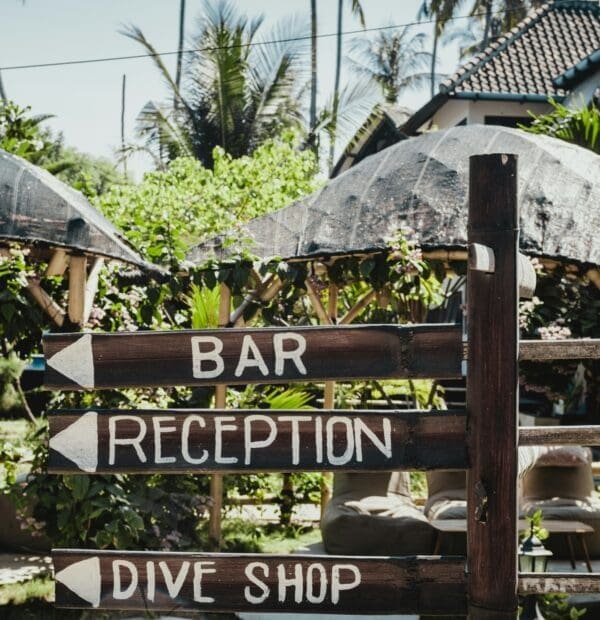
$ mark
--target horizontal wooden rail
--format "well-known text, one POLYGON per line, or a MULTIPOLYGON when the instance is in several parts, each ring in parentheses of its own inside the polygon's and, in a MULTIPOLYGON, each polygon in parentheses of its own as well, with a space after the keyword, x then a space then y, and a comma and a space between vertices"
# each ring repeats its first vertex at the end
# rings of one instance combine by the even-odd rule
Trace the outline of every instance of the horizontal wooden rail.
POLYGON ((466 610, 465 558, 461 557, 422 556, 408 557, 296 556, 253 554, 169 553, 78 550, 53 550, 56 584, 56 607, 164 611, 174 612, 179 610, 289 612, 384 613, 463 614, 466 610))
POLYGON ((459 326, 452 325, 427 325, 407 326, 385 325, 275 328, 118 333, 54 334, 44 336, 43 341, 46 363, 45 386, 52 389, 92 389, 126 387, 303 382, 307 381, 382 378, 457 378, 461 376, 462 346, 459 326))
POLYGON ((567 340, 521 340, 519 346, 519 361, 545 361, 577 359, 600 359, 600 339, 569 339, 567 340))
POLYGON ((332 410, 315 412, 311 410, 150 410, 65 411, 50 414, 50 451, 48 468, 51 473, 71 473, 81 471, 92 473, 172 473, 250 471, 289 471, 299 468, 305 471, 374 471, 404 469, 467 468, 466 414, 462 412, 430 411, 406 411, 332 410))
POLYGON ((518 589, 520 594, 527 595, 551 593, 600 593, 600 573, 586 573, 576 574, 572 573, 519 573, 518 589))
POLYGON ((519 445, 524 446, 547 445, 571 445, 600 446, 600 426, 541 426, 537 427, 519 427, 519 445))

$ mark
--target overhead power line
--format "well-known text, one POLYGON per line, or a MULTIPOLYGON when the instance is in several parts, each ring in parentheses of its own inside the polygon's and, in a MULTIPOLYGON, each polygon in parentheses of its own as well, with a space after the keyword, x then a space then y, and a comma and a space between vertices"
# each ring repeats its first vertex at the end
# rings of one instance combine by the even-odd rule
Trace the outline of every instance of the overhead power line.
MULTIPOLYGON (((208 51, 216 51, 224 49, 243 48, 284 43, 288 42, 311 41, 311 34, 301 36, 253 42, 229 46, 215 46, 151 53, 81 59, 50 62, 15 65, 0 67, 0 71, 8 71, 90 64, 110 62, 176 55, 180 53, 187 54, 208 51)), ((341 32, 343 36, 388 30, 435 23, 435 19, 416 21, 370 28, 363 28, 341 32)), ((486 16, 486 12, 482 12, 468 15, 455 16, 445 21, 447 22, 486 16)), ((317 34, 318 39, 337 37, 338 32, 317 34)), ((492 12, 492 15, 503 14, 522 10, 518 8, 492 12)))

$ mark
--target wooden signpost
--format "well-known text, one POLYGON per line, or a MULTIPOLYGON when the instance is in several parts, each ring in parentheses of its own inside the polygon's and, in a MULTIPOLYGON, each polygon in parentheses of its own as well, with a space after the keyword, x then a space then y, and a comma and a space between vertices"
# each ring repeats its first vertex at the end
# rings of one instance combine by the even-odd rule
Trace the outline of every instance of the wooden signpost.
POLYGON ((53 552, 56 580, 56 598, 61 607, 169 611, 187 610, 220 611, 281 611, 351 613, 387 613, 394 611, 407 613, 458 614, 466 611, 464 559, 457 557, 438 558, 414 557, 285 556, 256 554, 122 552, 81 550, 61 550, 53 552))
MULTIPOLYGON (((467 517, 468 558, 433 556, 384 558, 378 557, 292 556, 66 550, 54 550, 57 606, 109 609, 371 613, 467 614, 472 620, 516 618, 518 579, 516 562, 517 396, 517 359, 544 359, 551 354, 599 357, 599 342, 583 347, 571 343, 556 350, 530 343, 519 350, 517 323, 518 229, 515 156, 497 154, 471 157, 467 343, 463 343, 458 325, 382 326, 187 331, 163 333, 49 335, 44 338, 48 387, 65 389, 328 381, 374 378, 456 378, 467 373, 467 412, 380 411, 158 410, 63 411, 50 418, 50 469, 55 472, 115 473, 328 470, 370 471, 401 469, 455 468, 468 470, 467 517)), ((522 591, 537 592, 560 585, 526 573, 521 584, 522 591)), ((522 442, 558 443, 558 433, 522 433, 522 442)), ((531 293, 534 284, 526 277, 525 288, 531 293)), ((564 588, 575 588, 572 578, 564 588)))
POLYGON ((279 328, 157 332, 64 334, 44 336, 44 352, 47 362, 46 387, 53 389, 99 389, 103 388, 262 383, 283 383, 332 379, 405 378, 456 378, 461 376, 462 347, 460 329, 453 325, 421 325, 417 326, 366 325, 358 326, 279 328))
POLYGON ((466 413, 430 411, 320 411, 192 410, 112 410, 114 411, 58 412, 50 416, 50 454, 48 468, 51 473, 70 473, 81 471, 92 473, 168 473, 252 471, 290 471, 295 469, 325 471, 455 468, 465 468, 467 464, 465 443, 466 413))

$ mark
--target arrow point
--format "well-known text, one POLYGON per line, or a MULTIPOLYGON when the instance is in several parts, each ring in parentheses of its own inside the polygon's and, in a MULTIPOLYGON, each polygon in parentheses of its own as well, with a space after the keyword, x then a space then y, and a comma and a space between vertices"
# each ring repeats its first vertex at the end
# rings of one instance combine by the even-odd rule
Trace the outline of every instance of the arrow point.
POLYGON ((90 389, 94 389, 94 364, 92 346, 92 334, 85 334, 74 342, 57 353, 47 360, 47 364, 72 381, 84 388, 90 389))
POLYGON ((95 473, 98 463, 98 441, 97 412, 92 411, 86 413, 75 422, 64 429, 56 435, 50 438, 49 447, 73 462, 83 471, 90 473, 95 473))
POLYGON ((100 602, 101 588, 101 580, 100 561, 99 557, 94 557, 71 564, 57 573, 55 576, 56 581, 61 583, 81 598, 88 602, 94 607, 98 607, 100 602))

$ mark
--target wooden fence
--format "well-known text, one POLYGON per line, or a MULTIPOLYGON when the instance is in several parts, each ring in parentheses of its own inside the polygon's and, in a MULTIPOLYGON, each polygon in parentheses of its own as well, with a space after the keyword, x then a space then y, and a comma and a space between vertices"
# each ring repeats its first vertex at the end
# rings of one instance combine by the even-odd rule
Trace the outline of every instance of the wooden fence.
POLYGON ((517 575, 517 504, 518 446, 563 443, 596 444, 600 431, 581 428, 518 428, 518 359, 599 358, 599 341, 518 342, 519 257, 518 252, 517 157, 497 154, 471 157, 466 342, 460 329, 452 325, 329 327, 118 334, 50 335, 43 339, 47 363, 46 386, 55 389, 98 389, 103 387, 307 382, 375 378, 414 378, 449 379, 467 376, 467 406, 464 412, 378 411, 237 411, 220 410, 62 411, 50 416, 50 470, 56 472, 198 472, 319 470, 334 471, 465 468, 468 473, 467 556, 368 557, 73 550, 53 550, 57 607, 110 609, 303 612, 467 614, 472 618, 515 618, 519 593, 600 591, 600 575, 517 575))

